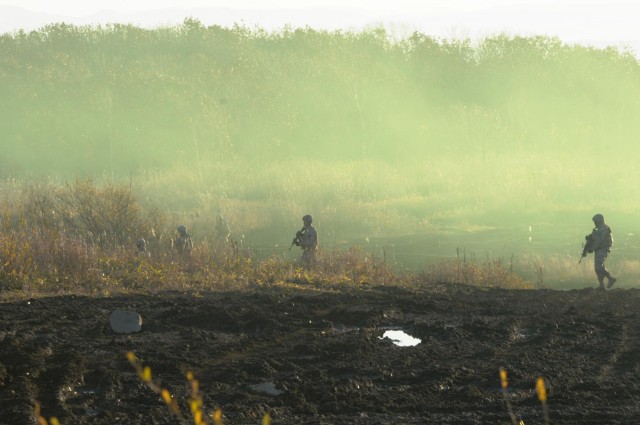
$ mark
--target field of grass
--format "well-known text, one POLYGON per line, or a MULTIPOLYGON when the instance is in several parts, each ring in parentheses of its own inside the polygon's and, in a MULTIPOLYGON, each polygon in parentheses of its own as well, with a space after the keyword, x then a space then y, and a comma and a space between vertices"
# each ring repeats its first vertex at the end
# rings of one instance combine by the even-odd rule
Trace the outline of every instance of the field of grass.
MULTIPOLYGON (((503 273, 518 275, 528 286, 561 288, 590 286, 593 279, 590 258, 578 265, 580 243, 591 228, 589 199, 563 198, 565 188, 551 183, 560 178, 579 192, 579 181, 606 193, 606 182, 591 178, 586 171, 567 173, 559 164, 546 170, 553 178, 540 177, 526 161, 499 162, 481 179, 473 179, 482 163, 470 158, 463 162, 454 160, 425 162, 400 169, 378 162, 270 164, 249 175, 241 163, 218 168, 204 167, 206 173, 177 167, 174 171, 133 176, 122 182, 79 180, 67 183, 53 178, 34 180, 4 180, 0 192, 3 201, 2 272, 4 289, 104 291, 157 288, 168 282, 180 287, 211 288, 264 282, 299 280, 366 283, 409 282, 424 279, 451 281, 457 279, 488 285, 495 266, 503 273), (311 275, 295 266, 299 251, 287 248, 305 213, 312 213, 320 236, 322 267, 311 275), (178 224, 186 224, 197 246, 188 263, 177 261, 169 246, 178 224), (214 222, 221 213, 229 223, 231 234, 227 242, 218 242, 214 222), (135 240, 145 238, 153 257, 149 262, 135 259, 135 240), (457 271, 460 264, 473 264, 473 279, 457 271), (194 190, 184 192, 179 189, 186 180, 194 190), (540 187, 530 183, 538 177, 540 187), (358 263, 362 271, 351 270, 358 263)), ((626 214, 633 203, 604 197, 613 212, 610 221, 617 242, 609 264, 624 286, 633 286, 638 280, 638 265, 634 256, 639 244, 626 214)), ((496 278, 495 285, 508 284, 496 278)))
MULTIPOLYGON (((7 206, 2 213, 3 230, 0 235, 0 280, 3 290, 31 293, 68 292, 104 293, 169 289, 195 290, 241 288, 251 285, 280 283, 379 284, 411 284, 446 280, 491 286, 530 287, 499 261, 490 260, 486 262, 461 259, 438 263, 430 270, 418 275, 391 267, 384 256, 353 245, 338 247, 321 247, 317 265, 309 271, 300 267, 294 258, 282 255, 289 252, 284 243, 280 248, 281 254, 256 255, 245 238, 230 237, 227 241, 219 239, 215 233, 194 233, 195 248, 189 257, 180 256, 171 246, 171 240, 175 235, 175 221, 170 220, 167 213, 143 207, 128 186, 111 184, 101 187, 86 181, 63 186, 29 187, 14 193, 23 195, 18 199, 5 198, 7 206), (150 257, 136 255, 135 241, 142 237, 148 241, 150 257)), ((187 223, 192 228, 199 229, 192 221, 187 223)))
MULTIPOLYGON (((630 285, 636 282, 636 213, 640 208, 637 134, 639 105, 636 97, 640 64, 630 52, 564 44, 552 37, 492 36, 473 46, 469 40, 438 40, 421 33, 393 42, 381 28, 355 33, 289 29, 273 33, 238 25, 231 28, 207 27, 190 18, 177 27, 147 29, 118 25, 95 28, 56 24, 31 32, 0 35, 0 89, 8 95, 2 105, 0 183, 4 237, 4 263, 12 262, 14 270, 30 269, 43 256, 58 256, 99 271, 96 258, 126 258, 138 237, 148 240, 155 259, 168 257, 167 245, 179 223, 187 226, 202 255, 200 266, 213 262, 216 217, 223 216, 230 226, 233 251, 253 260, 295 261, 298 253, 287 249, 304 213, 313 215, 324 253, 355 249, 380 259, 396 273, 422 273, 444 260, 457 261, 460 250, 482 262, 500 261, 535 284, 580 285, 590 274, 575 258, 595 212, 604 214, 618 241, 611 262, 630 285)), ((69 266, 37 264, 37 273, 59 279, 71 273, 69 266)))

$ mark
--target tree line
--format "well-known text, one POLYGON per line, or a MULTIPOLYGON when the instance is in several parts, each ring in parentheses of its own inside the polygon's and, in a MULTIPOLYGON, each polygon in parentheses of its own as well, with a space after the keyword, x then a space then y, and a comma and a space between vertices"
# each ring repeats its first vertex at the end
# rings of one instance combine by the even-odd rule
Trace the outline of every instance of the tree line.
POLYGON ((148 29, 119 24, 81 27, 60 23, 29 32, 22 31, 0 35, 0 117, 1 167, 4 173, 80 172, 91 173, 109 170, 125 173, 133 169, 162 168, 176 161, 207 160, 217 162, 287 160, 313 156, 328 160, 375 159, 400 162, 421 155, 459 154, 490 155, 494 152, 530 152, 542 154, 575 151, 589 155, 618 149, 637 154, 638 146, 632 138, 640 125, 640 65, 633 52, 566 44, 551 36, 494 35, 475 43, 468 39, 442 39, 419 33, 394 42, 382 27, 356 31, 324 31, 307 28, 286 28, 272 33, 258 28, 209 26, 188 18, 181 25, 148 29))

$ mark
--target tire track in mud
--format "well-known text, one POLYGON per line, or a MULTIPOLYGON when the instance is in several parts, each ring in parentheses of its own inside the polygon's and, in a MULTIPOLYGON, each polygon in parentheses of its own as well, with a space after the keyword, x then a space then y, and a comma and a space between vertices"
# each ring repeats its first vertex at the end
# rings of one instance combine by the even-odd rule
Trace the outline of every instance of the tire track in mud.
MULTIPOLYGON (((554 408, 560 411, 559 417, 576 415, 576 408, 585 402, 579 398, 588 393, 587 400, 593 400, 595 410, 601 410, 603 419, 614 413, 600 392, 604 390, 616 393, 622 389, 621 383, 629 383, 632 374, 637 373, 640 338, 637 318, 620 317, 612 307, 620 304, 619 299, 601 300, 599 294, 586 290, 561 295, 542 291, 520 293, 517 297, 497 291, 490 297, 483 296, 481 301, 454 301, 468 314, 462 325, 457 324, 459 338, 471 341, 476 350, 463 350, 466 356, 463 361, 473 373, 468 373, 449 381, 451 386, 469 385, 481 397, 496 400, 500 399, 497 368, 504 365, 509 373, 509 394, 518 411, 518 415, 526 422, 539 420, 539 404, 535 398, 535 380, 542 375, 551 389, 550 393, 554 408), (613 317, 609 324, 602 317, 613 317), (485 369, 493 363, 495 371, 485 369), (616 342, 609 347, 604 341, 616 342)), ((634 385, 632 392, 636 392, 638 387, 634 385)))
POLYGON ((83 412, 74 412, 69 407, 67 400, 76 394, 76 388, 83 381, 84 367, 83 357, 75 353, 70 355, 62 351, 47 357, 42 369, 34 381, 34 384, 37 391, 36 398, 42 405, 47 407, 47 414, 53 416, 75 416, 75 413, 85 413, 83 412))
POLYGON ((0 406, 7 406, 0 417, 0 423, 10 425, 24 423, 26 415, 33 414, 37 393, 37 389, 33 382, 32 374, 38 374, 41 368, 38 364, 43 362, 38 360, 32 348, 25 351, 23 347, 27 344, 30 338, 15 333, 5 334, 0 345, 0 362, 7 375, 0 388, 0 406), (13 359, 20 358, 21 362, 17 365, 13 359))
POLYGON ((615 395, 622 401, 627 400, 630 405, 637 405, 637 395, 640 390, 640 324, 638 316, 635 312, 631 314, 622 311, 623 315, 614 315, 611 319, 612 323, 608 323, 604 330, 609 336, 609 340, 613 339, 615 344, 609 344, 608 356, 601 366, 600 370, 595 379, 595 384, 600 388, 615 395))
POLYGON ((50 416, 55 416, 63 413, 64 408, 61 402, 66 388, 70 388, 73 382, 79 376, 73 371, 78 359, 63 352, 56 354, 55 349, 56 343, 47 335, 27 334, 4 339, 1 349, 0 363, 8 362, 7 357, 17 356, 20 360, 19 364, 13 361, 10 372, 14 378, 0 389, 0 403, 12 406, 13 413, 9 413, 6 418, 1 418, 12 424, 21 423, 28 417, 33 415, 34 407, 38 402, 47 407, 50 416))
MULTIPOLYGON (((550 386, 549 401, 555 413, 556 420, 569 420, 581 417, 579 423, 612 423, 610 419, 619 415, 621 406, 635 415, 640 414, 639 406, 636 399, 639 389, 637 374, 640 362, 640 326, 636 314, 619 308, 624 305, 638 304, 638 291, 614 291, 605 293, 591 289, 568 291, 561 299, 566 305, 557 310, 556 321, 561 331, 549 354, 555 357, 548 362, 556 367, 548 367, 545 376, 550 386), (617 400, 611 404, 611 397, 617 400), (585 416, 586 411, 592 412, 585 416)), ((537 363, 543 362, 542 357, 537 363)))
POLYGON ((620 328, 617 335, 613 335, 618 341, 616 345, 611 348, 611 353, 605 363, 601 366, 600 371, 595 378, 595 382, 599 385, 616 378, 611 375, 618 375, 627 371, 621 371, 620 359, 624 354, 629 352, 629 347, 631 339, 629 325, 625 323, 620 328))
POLYGON ((32 299, 17 303, 0 305, 0 323, 9 324, 10 331, 0 331, 0 369, 7 369, 8 379, 0 379, 0 406, 4 406, 0 415, 0 424, 5 425, 31 424, 36 403, 40 403, 42 415, 48 419, 53 416, 64 418, 61 423, 73 423, 75 418, 91 416, 92 405, 105 394, 100 389, 94 390, 85 386, 102 379, 91 370, 87 370, 87 360, 98 368, 105 370, 103 362, 108 357, 91 360, 92 356, 100 352, 96 347, 104 343, 98 334, 104 325, 95 326, 98 315, 105 312, 83 304, 82 297, 65 297, 55 297, 48 300, 32 299))

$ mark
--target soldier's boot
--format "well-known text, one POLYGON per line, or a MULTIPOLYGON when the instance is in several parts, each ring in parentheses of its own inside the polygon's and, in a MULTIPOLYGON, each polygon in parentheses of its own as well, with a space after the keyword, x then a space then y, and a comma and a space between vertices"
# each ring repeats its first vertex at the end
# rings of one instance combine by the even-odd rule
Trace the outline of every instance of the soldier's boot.
POLYGON ((609 273, 607 276, 608 281, 607 288, 608 289, 612 288, 612 287, 615 283, 618 280, 614 277, 612 277, 609 273))
POLYGON ((604 277, 598 277, 599 287, 597 289, 601 290, 605 290, 606 289, 604 283, 604 277))

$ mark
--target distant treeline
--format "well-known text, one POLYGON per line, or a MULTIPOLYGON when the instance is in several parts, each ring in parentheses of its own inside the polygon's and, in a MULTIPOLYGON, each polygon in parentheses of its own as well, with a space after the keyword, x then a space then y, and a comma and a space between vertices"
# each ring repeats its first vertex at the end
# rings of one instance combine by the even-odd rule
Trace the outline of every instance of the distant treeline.
POLYGON ((563 44, 558 38, 496 35, 475 44, 469 39, 449 40, 418 33, 396 42, 381 27, 355 32, 290 28, 272 32, 244 27, 203 26, 199 21, 187 18, 181 26, 144 29, 129 25, 86 27, 57 24, 35 31, 0 35, 0 144, 0 168, 6 173, 130 171, 134 169, 162 168, 173 162, 195 159, 227 162, 239 158, 254 162, 312 157, 327 159, 378 159, 401 161, 421 155, 457 154, 490 155, 496 152, 564 152, 599 153, 621 148, 628 153, 640 153, 640 144, 633 137, 640 133, 640 64, 632 52, 563 44))

